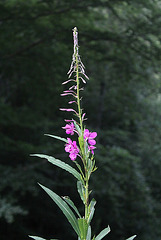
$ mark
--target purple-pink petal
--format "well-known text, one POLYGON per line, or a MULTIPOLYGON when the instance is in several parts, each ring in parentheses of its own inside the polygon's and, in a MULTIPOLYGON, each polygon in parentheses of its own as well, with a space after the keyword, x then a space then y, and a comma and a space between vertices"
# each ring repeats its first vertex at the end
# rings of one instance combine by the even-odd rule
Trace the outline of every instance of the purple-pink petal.
POLYGON ((89 147, 88 145, 89 152, 90 150, 93 155, 94 153, 94 151, 92 150, 96 149, 96 147, 91 145, 89 147))
POLYGON ((65 147, 65 151, 68 152, 70 152, 71 146, 70 145, 66 145, 65 147))
POLYGON ((89 136, 89 131, 90 130, 86 129, 84 131, 84 139, 88 138, 89 136))
POLYGON ((84 139, 87 140, 88 144, 92 145, 92 146, 96 144, 96 141, 94 139, 97 135, 97 133, 95 132, 89 132, 88 128, 87 130, 86 128, 84 131, 84 139))
POLYGON ((79 152, 79 149, 76 143, 76 141, 71 142, 73 141, 69 138, 67 138, 68 142, 65 146, 65 151, 70 153, 69 156, 73 162, 75 160, 79 152))
POLYGON ((69 156, 73 162, 76 158, 77 156, 77 154, 76 153, 71 152, 69 156))
POLYGON ((92 139, 88 139, 88 143, 91 145, 95 145, 96 143, 96 141, 92 139))
POLYGON ((75 135, 74 134, 75 127, 73 123, 72 121, 70 124, 66 124, 66 126, 61 128, 65 129, 67 134, 75 135))
POLYGON ((89 137, 91 138, 95 138, 97 135, 97 133, 95 132, 91 132, 89 137))

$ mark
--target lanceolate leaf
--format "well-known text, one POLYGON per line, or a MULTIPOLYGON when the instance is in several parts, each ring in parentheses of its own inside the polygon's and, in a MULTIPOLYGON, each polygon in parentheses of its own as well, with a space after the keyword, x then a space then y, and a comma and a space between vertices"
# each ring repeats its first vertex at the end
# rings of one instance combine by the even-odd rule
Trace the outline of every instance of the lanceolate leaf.
POLYGON ((47 134, 43 134, 46 136, 47 136, 60 140, 65 142, 66 144, 68 142, 67 139, 63 138, 53 135, 47 134))
POLYGON ((110 227, 108 225, 108 227, 101 231, 99 235, 94 239, 96 240, 100 240, 106 236, 110 231, 110 227))
POLYGON ((74 162, 79 170, 82 176, 82 182, 85 177, 81 167, 75 160, 74 162))
POLYGON ((54 165, 55 165, 69 172, 70 173, 80 181, 82 181, 81 176, 79 173, 79 172, 69 165, 65 163, 60 160, 50 156, 42 154, 32 154, 29 156, 34 156, 47 159, 48 161, 54 165))
POLYGON ((81 182, 82 181, 77 181, 77 186, 78 192, 84 204, 85 204, 85 199, 84 188, 81 182))
POLYGON ((37 240, 46 240, 46 239, 36 236, 28 236, 31 238, 37 240))
POLYGON ((87 220, 84 218, 79 218, 78 221, 79 228, 81 233, 81 239, 86 239, 88 228, 87 220))
POLYGON ((89 218, 88 219, 88 223, 90 223, 93 217, 95 210, 95 208, 92 208, 90 212, 89 218))
POLYGON ((84 150, 84 139, 82 135, 80 135, 78 139, 80 148, 83 153, 84 150))
POLYGON ((133 240, 136 236, 137 235, 133 235, 133 236, 125 240, 133 240))
POLYGON ((90 215, 89 213, 88 223, 90 223, 93 217, 95 209, 94 207, 96 203, 95 199, 92 199, 90 205, 90 215))
POLYGON ((64 200, 55 193, 49 189, 44 186, 40 184, 39 184, 46 192, 52 199, 62 211, 70 223, 77 234, 79 236, 80 236, 80 232, 77 220, 74 214, 70 208, 64 200))
MULTIPOLYGON (((34 236, 28 236, 31 238, 37 240, 47 240, 45 239, 40 237, 34 236)), ((59 240, 57 239, 49 239, 52 240, 59 240)))
POLYGON ((81 216, 78 210, 73 202, 68 196, 64 196, 63 199, 68 203, 71 208, 73 208, 73 209, 77 214, 79 217, 80 219, 81 217, 81 216))
POLYGON ((91 240, 91 226, 89 225, 88 229, 87 236, 86 240, 91 240))

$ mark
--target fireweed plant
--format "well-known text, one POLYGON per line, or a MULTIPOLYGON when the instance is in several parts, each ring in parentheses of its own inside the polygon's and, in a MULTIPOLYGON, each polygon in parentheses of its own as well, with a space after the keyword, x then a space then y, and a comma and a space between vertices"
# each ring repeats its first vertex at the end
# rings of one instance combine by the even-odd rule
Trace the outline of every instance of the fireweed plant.
MULTIPOLYGON (((71 225, 73 229, 78 237, 77 240, 101 240, 111 231, 109 226, 103 230, 96 236, 92 236, 91 229, 91 221, 93 217, 96 203, 95 199, 90 199, 89 181, 92 173, 96 170, 94 150, 96 149, 96 141, 97 133, 91 131, 85 127, 84 122, 86 120, 85 115, 81 107, 81 101, 80 92, 84 89, 79 85, 85 84, 89 78, 85 73, 85 68, 82 62, 79 54, 78 37, 78 32, 76 26, 73 30, 74 46, 74 51, 70 68, 68 72, 68 80, 62 83, 64 85, 70 85, 69 88, 62 93, 61 96, 71 96, 72 100, 68 102, 70 106, 75 106, 72 108, 60 108, 61 111, 71 112, 74 114, 74 118, 70 120, 65 120, 66 124, 63 128, 65 130, 68 137, 67 138, 62 138, 54 135, 46 134, 46 135, 57 139, 65 142, 65 150, 69 155, 70 160, 75 164, 75 167, 72 167, 64 162, 53 157, 42 154, 31 154, 34 156, 47 159, 51 163, 63 169, 71 174, 76 178, 77 182, 77 189, 84 206, 84 212, 82 216, 73 202, 69 197, 61 197, 43 185, 39 184, 52 199, 62 211, 71 225), (75 134, 77 141, 73 141, 72 138, 75 134)), ((37 240, 47 240, 40 237, 34 236, 28 236, 31 238, 37 240)), ((127 239, 132 240, 136 235, 135 235, 127 239)))

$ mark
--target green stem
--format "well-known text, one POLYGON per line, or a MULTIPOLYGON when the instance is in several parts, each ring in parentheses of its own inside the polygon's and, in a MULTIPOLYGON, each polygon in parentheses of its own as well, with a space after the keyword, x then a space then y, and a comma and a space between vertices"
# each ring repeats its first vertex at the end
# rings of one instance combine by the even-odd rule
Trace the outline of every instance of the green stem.
POLYGON ((83 129, 82 118, 81 113, 82 115, 81 111, 80 102, 79 90, 80 92, 79 87, 79 69, 78 64, 79 64, 78 60, 78 56, 76 54, 76 74, 77 88, 77 98, 78 110, 80 125, 82 134, 83 133, 83 129))
POLYGON ((88 186, 88 180, 86 181, 85 190, 85 195, 86 199, 85 206, 85 219, 88 220, 88 201, 89 197, 88 186))
MULTIPOLYGON (((89 182, 88 169, 87 163, 85 155, 85 146, 83 146, 82 157, 84 167, 85 175, 85 180, 84 184, 85 192, 85 219, 88 220, 89 210, 89 193, 88 186, 89 182)), ((80 125, 81 131, 81 136, 83 141, 83 131, 84 133, 82 118, 82 112, 80 104, 80 97, 79 92, 80 94, 79 83, 79 64, 78 53, 78 49, 75 49, 75 58, 76 70, 76 74, 77 90, 77 98, 78 112, 80 125)), ((75 46, 76 48, 79 46, 75 46)), ((76 32, 76 29, 75 30, 76 32)))
MULTIPOLYGON (((80 124, 82 136, 83 136, 83 130, 82 115, 80 103, 79 88, 79 69, 78 64, 79 64, 78 60, 78 56, 76 54, 75 59, 76 57, 76 73, 77 89, 77 97, 78 111, 80 124)), ((85 218, 87 221, 88 217, 88 203, 89 199, 88 182, 88 170, 87 168, 85 159, 84 159, 83 163, 84 165, 85 173, 85 177, 86 181, 85 182, 85 187, 84 185, 85 189, 85 218)), ((82 155, 83 153, 83 158, 85 158, 85 153, 83 151, 82 155)))

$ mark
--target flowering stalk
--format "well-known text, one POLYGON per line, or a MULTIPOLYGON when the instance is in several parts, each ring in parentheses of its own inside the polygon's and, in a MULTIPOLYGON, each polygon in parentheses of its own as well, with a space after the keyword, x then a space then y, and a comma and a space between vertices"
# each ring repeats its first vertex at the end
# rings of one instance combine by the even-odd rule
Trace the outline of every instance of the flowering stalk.
MULTIPOLYGON (((82 69, 83 69, 83 65, 80 59, 80 57, 78 53, 78 34, 76 26, 73 31, 74 43, 74 56, 76 67, 76 73, 77 91, 77 97, 78 111, 80 124, 81 130, 80 141, 81 141, 83 137, 83 128, 82 117, 80 104, 79 87, 79 64, 82 65, 82 69)), ((89 197, 88 182, 88 178, 87 173, 88 171, 84 157, 85 157, 85 154, 83 150, 82 152, 82 157, 84 165, 85 175, 85 179, 84 177, 85 183, 84 187, 85 189, 85 217, 86 221, 88 217, 88 201, 89 197)), ((83 145, 83 148, 82 148, 84 151, 84 145, 83 141, 82 141, 83 145)), ((81 142, 80 143, 81 145, 81 142)))
MULTIPOLYGON (((72 136, 77 133, 77 140, 75 141, 68 137, 67 138, 62 138, 54 135, 46 134, 46 135, 59 140, 65 142, 65 151, 69 153, 69 157, 76 165, 78 171, 74 168, 60 160, 50 156, 42 154, 33 154, 31 155, 46 159, 52 164, 61 168, 65 170, 74 176, 77 180, 77 186, 78 192, 84 205, 84 216, 82 217, 75 205, 69 197, 64 197, 62 198, 52 191, 44 186, 39 184, 46 192, 52 199, 62 211, 78 236, 78 240, 100 240, 106 236, 110 231, 109 226, 100 232, 97 236, 92 238, 91 228, 90 224, 94 214, 96 201, 93 198, 90 202, 89 197, 90 194, 89 189, 89 180, 92 173, 97 169, 95 165, 94 154, 95 147, 96 143, 95 139, 98 133, 94 132, 91 132, 84 127, 83 123, 85 119, 85 113, 82 112, 81 105, 80 90, 84 90, 80 86, 80 82, 86 83, 87 76, 85 73, 85 68, 83 64, 79 55, 78 36, 78 32, 76 26, 73 30, 74 46, 74 51, 70 68, 68 73, 69 79, 63 83, 63 85, 75 83, 62 93, 61 96, 71 96, 75 99, 67 103, 71 104, 76 104, 77 108, 76 110, 72 108, 61 108, 60 110, 74 113, 78 119, 78 123, 75 119, 65 120, 67 124, 64 128, 67 134, 72 136), (78 218, 74 215, 77 214, 78 218)), ((36 240, 46 240, 46 239, 34 236, 29 236, 36 240)), ((135 235, 128 239, 126 240, 134 240, 135 235)))
MULTIPOLYGON (((96 168, 94 164, 93 157, 89 159, 89 152, 91 149, 91 153, 94 154, 94 146, 96 142, 93 142, 93 144, 88 146, 88 145, 87 140, 88 139, 87 132, 88 131, 89 134, 89 130, 85 129, 84 131, 82 112, 80 100, 80 81, 81 79, 83 83, 87 83, 86 82, 84 78, 88 79, 87 75, 85 73, 84 66, 82 62, 79 54, 78 37, 78 32, 76 26, 73 30, 74 47, 74 51, 71 65, 70 69, 68 73, 70 78, 73 74, 74 76, 76 85, 73 86, 69 88, 69 90, 63 92, 65 93, 69 93, 66 95, 71 95, 71 89, 75 89, 77 91, 75 92, 72 90, 73 97, 76 97, 77 101, 77 106, 78 110, 77 115, 79 119, 79 123, 80 129, 78 132, 79 147, 80 157, 82 160, 84 168, 84 174, 77 162, 76 164, 80 170, 83 181, 82 181, 84 192, 84 202, 83 200, 85 207, 85 215, 84 217, 86 222, 88 222, 89 214, 90 211, 89 206, 89 179, 92 172, 96 170, 96 168)), ((93 133, 94 139, 97 135, 97 133, 93 133)), ((65 128, 69 127, 68 123, 64 128, 65 128)), ((71 134, 70 133, 68 128, 68 132, 66 131, 67 134, 71 134)), ((74 122, 77 127, 78 129, 78 126, 76 122, 74 122)), ((71 128, 73 127, 73 123, 71 123, 71 128)), ((71 160, 75 160, 75 156, 74 158, 71 160)), ((69 153, 71 149, 72 148, 70 148, 69 153)))

